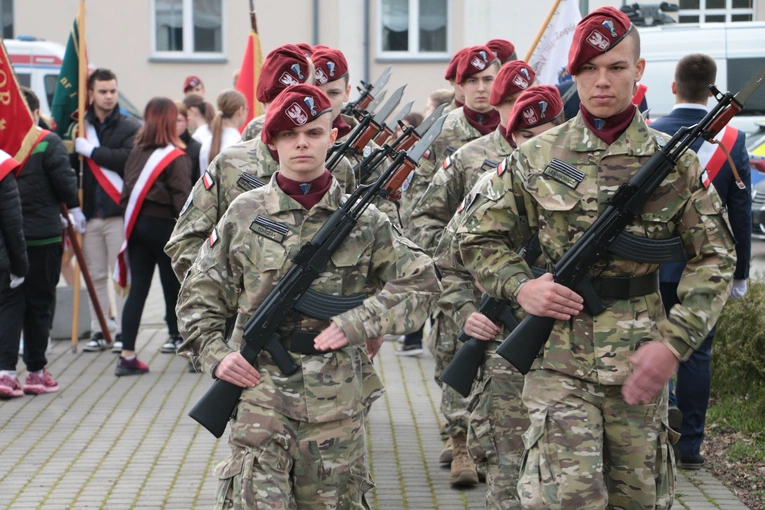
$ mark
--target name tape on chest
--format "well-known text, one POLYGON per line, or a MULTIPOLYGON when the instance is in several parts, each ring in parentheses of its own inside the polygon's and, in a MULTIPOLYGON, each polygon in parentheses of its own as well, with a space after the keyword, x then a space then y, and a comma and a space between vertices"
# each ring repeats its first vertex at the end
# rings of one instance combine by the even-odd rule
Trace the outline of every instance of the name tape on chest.
POLYGON ((548 177, 575 190, 579 183, 584 180, 585 174, 568 164, 555 158, 553 159, 544 170, 543 174, 548 177))
POLYGON ((290 231, 286 225, 274 221, 268 218, 258 215, 250 226, 250 230, 269 239, 273 240, 281 244, 290 231))
POLYGON ((248 191, 262 187, 266 185, 266 183, 254 176, 245 173, 241 175, 237 181, 237 185, 242 188, 248 191))

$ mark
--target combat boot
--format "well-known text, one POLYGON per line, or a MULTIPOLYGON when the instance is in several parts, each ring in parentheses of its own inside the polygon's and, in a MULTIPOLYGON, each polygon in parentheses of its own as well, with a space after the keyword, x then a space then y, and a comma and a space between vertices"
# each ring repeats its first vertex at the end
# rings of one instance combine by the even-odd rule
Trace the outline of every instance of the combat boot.
POLYGON ((461 433, 452 437, 452 443, 453 447, 452 452, 453 459, 451 465, 450 480, 450 484, 454 486, 470 486, 478 484, 478 475, 475 466, 472 461, 468 456, 466 446, 466 433, 461 433))
POLYGON ((453 459, 453 450, 452 439, 453 438, 449 437, 443 449, 440 454, 439 459, 440 464, 451 464, 453 459))

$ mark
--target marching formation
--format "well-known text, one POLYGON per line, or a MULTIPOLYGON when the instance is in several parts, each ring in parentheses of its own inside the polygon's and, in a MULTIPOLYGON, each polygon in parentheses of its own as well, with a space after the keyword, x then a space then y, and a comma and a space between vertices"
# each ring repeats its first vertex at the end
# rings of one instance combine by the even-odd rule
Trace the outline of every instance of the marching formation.
MULTIPOLYGON (((86 116, 87 136, 75 137, 74 152, 87 158, 84 202, 80 212, 72 170, 55 170, 58 138, 33 153, 25 168, 57 173, 51 193, 71 208, 73 224, 86 233, 85 251, 102 304, 109 266, 127 297, 116 343, 96 334, 86 349, 121 351, 116 375, 145 374, 150 368, 135 357, 135 338, 155 265, 160 267, 170 339, 162 349, 188 358, 191 369, 211 376, 211 387, 189 414, 218 438, 228 429, 231 454, 214 469, 219 482, 215 508, 368 508, 366 493, 374 486, 367 456, 367 413, 385 390, 372 362, 387 335, 408 336, 398 355, 417 354, 421 336, 436 360, 445 445, 440 457, 454 486, 487 485, 486 508, 667 509, 674 501, 676 454, 693 459, 700 443, 677 450, 678 430, 668 417, 669 382, 679 365, 705 344, 726 300, 746 293, 749 227, 731 226, 726 208, 748 196, 748 166, 721 198, 715 172, 690 149, 712 141, 763 80, 763 71, 737 95, 717 94, 718 105, 685 126, 649 125, 640 110, 645 91, 637 87, 646 65, 640 54, 640 36, 624 13, 607 6, 586 15, 576 27, 567 66, 578 94, 579 109, 567 119, 570 95, 537 82, 534 68, 517 58, 513 43, 498 39, 457 51, 444 74, 454 90, 433 92, 424 119, 400 104, 404 88, 386 93, 390 67, 352 102, 349 65, 339 49, 290 43, 272 50, 263 62, 255 95, 267 112, 243 124, 249 113, 243 95, 232 90, 219 96, 217 116, 200 124, 195 150, 185 125, 204 117, 203 85, 197 77, 183 85, 193 93, 182 103, 156 97, 146 107, 143 127, 114 110, 117 77, 102 69, 91 74, 93 105, 86 116), (659 268, 675 267, 674 287, 660 286, 659 268)), ((24 317, 2 336, 37 335, 19 307, 26 287, 16 288, 25 275, 48 293, 55 287, 43 257, 60 257, 60 243, 28 243, 28 264, 18 241, 21 222, 2 212, 0 314, 24 317)), ((23 392, 56 391, 45 368, 44 345, 36 338, 24 358, 30 374, 23 392)), ((5 398, 21 395, 15 376, 16 354, 3 339, 0 391, 5 398)), ((0 181, 3 208, 18 200, 12 174, 0 181)), ((677 102, 707 103, 707 86, 690 94, 680 85, 677 102)), ((49 321, 50 298, 41 306, 28 296, 27 314, 49 321)), ((23 195, 33 170, 22 170, 17 185, 23 195)), ((701 55, 685 67, 709 65, 701 55)), ((713 84, 715 74, 695 78, 713 84)))

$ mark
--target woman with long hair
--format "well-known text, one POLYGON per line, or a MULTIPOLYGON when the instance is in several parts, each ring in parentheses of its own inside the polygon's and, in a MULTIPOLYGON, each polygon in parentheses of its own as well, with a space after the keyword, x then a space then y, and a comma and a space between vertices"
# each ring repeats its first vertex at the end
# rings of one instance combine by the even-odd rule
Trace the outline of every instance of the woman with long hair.
POLYGON ((125 235, 127 248, 120 253, 118 285, 123 288, 130 287, 122 316, 122 352, 116 368, 116 376, 148 373, 149 367, 135 357, 135 343, 145 302, 149 292, 155 266, 158 266, 166 305, 166 320, 173 347, 181 341, 178 331, 175 307, 180 285, 171 268, 170 259, 164 252, 164 246, 169 239, 177 218, 181 212, 191 189, 191 161, 183 151, 185 147, 176 130, 178 111, 174 102, 170 98, 155 97, 147 104, 144 114, 145 123, 136 136, 135 145, 126 162, 121 204, 125 212, 125 235), (123 255, 127 252, 126 265, 123 255))
POLYGON ((248 112, 245 95, 235 90, 228 90, 221 93, 217 99, 218 112, 210 123, 211 138, 203 141, 200 151, 200 167, 206 170, 210 162, 225 148, 239 142, 241 138, 240 131, 246 120, 248 112))
POLYGON ((188 114, 188 128, 193 138, 201 144, 206 139, 212 136, 209 126, 215 115, 215 110, 212 104, 206 102, 202 96, 198 94, 187 94, 182 101, 187 108, 188 114))

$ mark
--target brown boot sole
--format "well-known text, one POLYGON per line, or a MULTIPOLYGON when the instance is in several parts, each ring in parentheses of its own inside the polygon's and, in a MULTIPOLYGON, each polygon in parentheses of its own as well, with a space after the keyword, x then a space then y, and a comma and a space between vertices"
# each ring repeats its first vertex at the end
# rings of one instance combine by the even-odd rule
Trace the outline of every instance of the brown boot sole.
POLYGON ((476 472, 472 470, 464 470, 456 476, 450 476, 450 484, 453 486, 465 487, 466 486, 472 486, 478 484, 478 477, 476 472))

